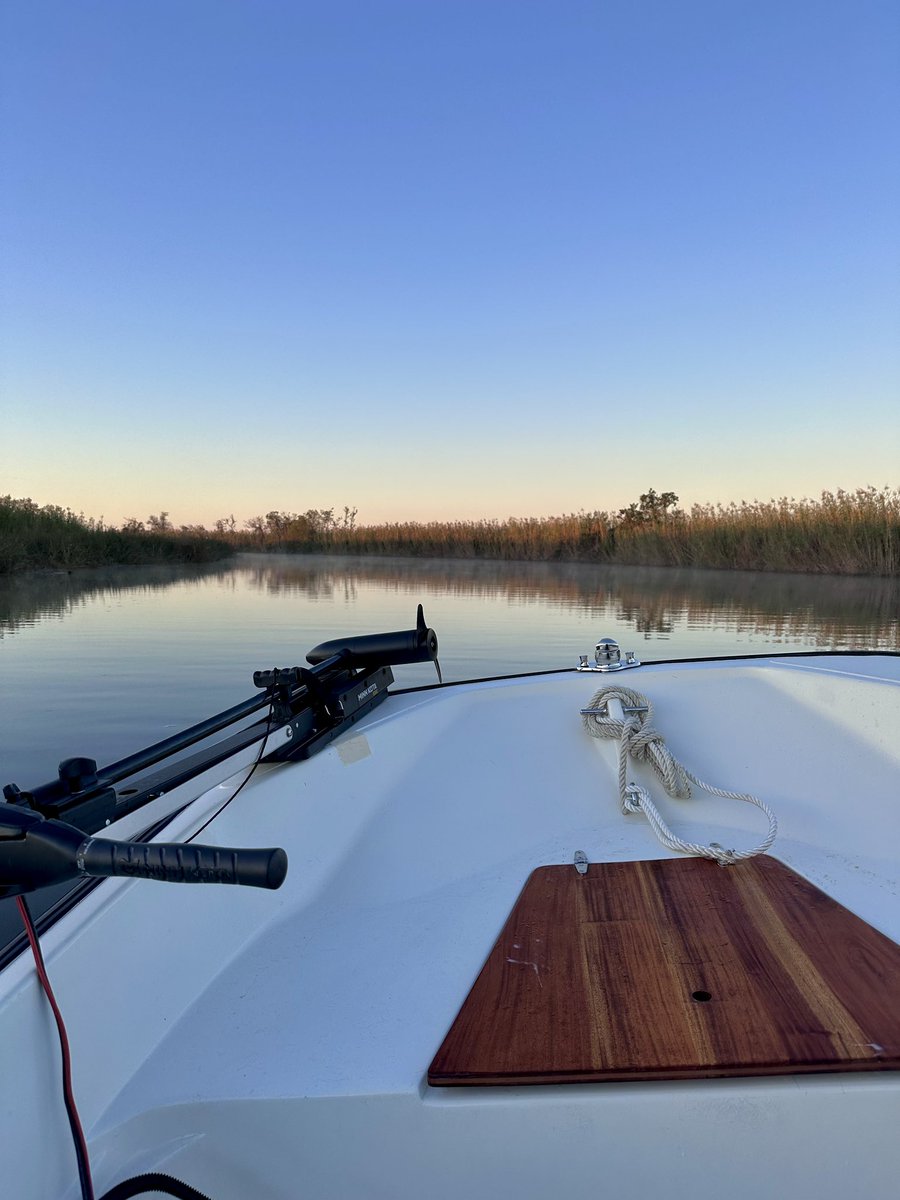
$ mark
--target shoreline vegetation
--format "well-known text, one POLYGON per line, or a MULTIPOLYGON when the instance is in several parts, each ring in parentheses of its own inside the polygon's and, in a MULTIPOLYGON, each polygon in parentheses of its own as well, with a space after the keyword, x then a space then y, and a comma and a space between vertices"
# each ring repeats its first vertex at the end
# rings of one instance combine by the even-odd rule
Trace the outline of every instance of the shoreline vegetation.
POLYGON ((210 562, 230 556, 234 551, 212 536, 187 535, 168 526, 163 528, 118 529, 55 505, 38 506, 31 500, 2 496, 0 500, 0 575, 21 571, 44 569, 68 570, 85 567, 124 565, 178 564, 210 562))
POLYGON ((243 551, 261 552, 562 562, 880 576, 900 576, 900 488, 824 492, 819 500, 786 498, 726 505, 696 505, 687 511, 678 508, 675 493, 649 490, 627 508, 611 513, 597 510, 554 517, 495 520, 357 525, 355 508, 310 510, 302 514, 273 511, 247 520, 241 529, 233 516, 217 521, 211 530, 199 525, 173 527, 166 511, 142 521, 130 519, 117 529, 54 505, 38 506, 32 500, 0 496, 0 574, 45 568, 65 570, 92 566, 214 562, 243 551))

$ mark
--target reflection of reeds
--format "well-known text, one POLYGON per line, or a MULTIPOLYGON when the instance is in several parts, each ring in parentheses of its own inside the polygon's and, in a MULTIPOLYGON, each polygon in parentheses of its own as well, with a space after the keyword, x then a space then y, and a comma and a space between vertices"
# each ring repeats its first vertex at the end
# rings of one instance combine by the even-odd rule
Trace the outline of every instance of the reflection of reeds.
POLYGON ((190 584, 195 581, 228 573, 230 565, 181 566, 105 567, 71 571, 48 571, 16 573, 0 579, 0 638, 25 624, 32 624, 44 618, 61 618, 95 600, 110 599, 127 592, 152 592, 190 584))
POLYGON ((402 523, 333 530, 327 547, 331 552, 527 561, 562 561, 802 572, 856 575, 900 575, 900 490, 867 488, 852 492, 823 493, 819 501, 804 499, 694 507, 689 513, 677 512, 651 520, 625 520, 598 513, 499 521, 402 523))
POLYGON ((473 600, 503 600, 515 605, 549 605, 583 613, 607 613, 646 636, 670 632, 678 625, 699 628, 722 626, 777 642, 803 643, 816 646, 900 649, 900 580, 867 577, 814 578, 807 575, 574 564, 517 563, 367 558, 331 558, 317 555, 302 558, 250 556, 237 559, 253 586, 269 592, 298 592, 321 602, 355 595, 358 585, 375 584, 381 589, 408 592, 412 598, 450 595, 473 600))
POLYGON ((17 574, 0 581, 0 635, 43 618, 61 617, 92 601, 132 591, 158 591, 216 580, 217 587, 230 580, 270 594, 293 593, 311 602, 344 607, 366 586, 408 595, 411 602, 449 596, 474 601, 499 601, 515 606, 549 606, 580 614, 605 615, 647 637, 669 633, 678 628, 725 628, 770 641, 817 646, 900 649, 900 580, 868 577, 815 578, 807 575, 559 563, 452 561, 405 558, 247 555, 222 566, 126 568, 17 574))

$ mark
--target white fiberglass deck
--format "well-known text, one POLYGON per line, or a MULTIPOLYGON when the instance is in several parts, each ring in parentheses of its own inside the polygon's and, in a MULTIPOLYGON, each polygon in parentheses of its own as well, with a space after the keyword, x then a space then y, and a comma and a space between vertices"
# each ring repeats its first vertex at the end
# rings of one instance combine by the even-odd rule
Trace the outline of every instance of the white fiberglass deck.
MULTIPOLYGON (((429 1196, 593 1197, 607 1190, 631 1196, 695 1197, 714 1185, 735 1196, 888 1197, 900 1172, 900 1079, 896 1073, 527 1088, 429 1089, 426 1070, 533 867, 571 861, 579 849, 593 862, 667 856, 642 817, 621 815, 616 794, 614 747, 586 737, 578 712, 606 677, 564 673, 400 694, 309 762, 262 768, 199 840, 234 845, 283 845, 291 865, 280 892, 107 882, 45 936, 44 949, 72 1040, 77 1095, 88 1132, 98 1192, 127 1175, 153 1169, 176 1174, 217 1200, 429 1196)), ((898 852, 900 845, 900 658, 821 658, 643 667, 620 678, 653 699, 656 725, 677 757, 711 784, 758 794, 775 808, 781 829, 771 852, 887 935, 899 941, 898 852)), ((4 1108, 7 1133, 39 1124, 45 1157, 6 1155, 9 1194, 29 1200, 74 1193, 74 1162, 58 1086, 58 1049, 25 956, 3 975, 4 1108)), ((766 821, 758 809, 698 792, 691 801, 670 801, 648 771, 635 770, 683 837, 741 848, 758 843, 766 821)), ((164 832, 165 841, 187 837, 228 795, 241 775, 203 796, 164 832)))

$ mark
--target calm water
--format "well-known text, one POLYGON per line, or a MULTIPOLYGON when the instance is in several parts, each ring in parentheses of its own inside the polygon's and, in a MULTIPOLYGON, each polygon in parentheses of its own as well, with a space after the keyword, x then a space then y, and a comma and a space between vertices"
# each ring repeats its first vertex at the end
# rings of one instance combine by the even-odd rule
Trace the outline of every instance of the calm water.
MULTIPOLYGON (((53 777, 59 759, 78 754, 109 762, 251 695, 254 669, 301 664, 309 647, 332 636, 411 627, 419 601, 439 637, 444 678, 454 679, 573 665, 602 636, 611 636, 646 660, 791 650, 871 648, 900 649, 900 582, 882 580, 573 565, 244 556, 226 565, 207 568, 118 568, 97 572, 47 573, 0 582, 0 781, 27 787, 53 777)), ((425 665, 395 669, 398 684, 432 682, 434 670, 425 665)))

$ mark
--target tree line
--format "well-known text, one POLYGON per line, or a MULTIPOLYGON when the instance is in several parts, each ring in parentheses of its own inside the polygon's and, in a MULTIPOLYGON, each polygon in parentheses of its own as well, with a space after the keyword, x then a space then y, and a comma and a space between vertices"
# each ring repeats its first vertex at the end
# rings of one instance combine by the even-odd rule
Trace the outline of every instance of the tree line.
POLYGON ((358 524, 356 508, 309 509, 302 513, 274 511, 239 522, 233 514, 215 521, 211 529, 198 525, 174 526, 165 510, 141 520, 129 517, 118 531, 55 506, 37 507, 31 500, 0 499, 0 571, 32 566, 95 565, 99 562, 204 561, 241 551, 381 555, 534 561, 559 561, 894 576, 900 574, 900 489, 867 487, 853 491, 823 492, 818 500, 792 498, 679 508, 675 492, 650 489, 629 505, 612 512, 599 510, 546 517, 497 520, 358 524))

